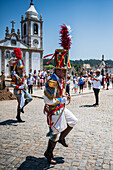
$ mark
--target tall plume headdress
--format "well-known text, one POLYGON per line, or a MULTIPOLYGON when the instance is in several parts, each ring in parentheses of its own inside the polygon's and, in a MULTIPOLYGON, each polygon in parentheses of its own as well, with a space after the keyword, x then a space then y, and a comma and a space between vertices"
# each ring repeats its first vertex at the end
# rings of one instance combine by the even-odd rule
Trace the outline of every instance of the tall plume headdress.
POLYGON ((69 57, 69 52, 68 52, 71 47, 71 36, 70 34, 71 30, 70 26, 66 26, 64 23, 62 26, 61 24, 61 29, 59 33, 62 35, 60 35, 61 39, 60 38, 61 43, 59 43, 63 49, 56 49, 54 54, 50 54, 43 57, 44 58, 51 56, 53 57, 47 62, 48 65, 53 58, 54 58, 54 62, 55 68, 62 69, 72 68, 71 67, 69 57))
POLYGON ((72 45, 71 40, 71 34, 70 36, 71 31, 71 27, 70 26, 66 26, 65 24, 61 25, 61 29, 59 33, 62 35, 60 35, 61 39, 60 38, 61 43, 58 43, 62 45, 61 46, 65 49, 69 50, 71 47, 71 43, 72 45))

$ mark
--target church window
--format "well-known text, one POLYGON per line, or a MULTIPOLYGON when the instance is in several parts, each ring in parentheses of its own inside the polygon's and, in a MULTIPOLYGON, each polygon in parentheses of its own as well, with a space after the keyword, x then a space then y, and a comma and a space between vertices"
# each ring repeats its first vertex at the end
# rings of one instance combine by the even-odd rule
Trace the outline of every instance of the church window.
POLYGON ((26 35, 26 22, 24 25, 24 35, 26 35))
POLYGON ((11 45, 16 45, 16 40, 15 39, 11 39, 11 45))
POLYGON ((33 40, 33 45, 37 47, 39 43, 40 42, 36 39, 33 40))
POLYGON ((35 22, 34 27, 34 34, 38 34, 38 26, 35 22))
POLYGON ((9 58, 10 56, 10 51, 6 51, 6 58, 9 58))

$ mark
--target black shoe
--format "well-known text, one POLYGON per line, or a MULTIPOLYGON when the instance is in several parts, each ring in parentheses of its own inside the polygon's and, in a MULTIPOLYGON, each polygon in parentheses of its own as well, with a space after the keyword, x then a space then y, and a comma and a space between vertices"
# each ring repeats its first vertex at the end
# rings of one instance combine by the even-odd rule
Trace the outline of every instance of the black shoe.
POLYGON ((44 154, 44 155, 47 159, 50 164, 56 164, 56 162, 53 158, 53 154, 49 153, 46 151, 44 154))
POLYGON ((60 143, 65 147, 69 147, 68 146, 66 143, 65 138, 69 133, 72 129, 74 127, 70 127, 68 124, 67 127, 63 132, 62 131, 60 137, 58 141, 60 143))
POLYGON ((65 141, 65 139, 61 139, 63 140, 59 139, 58 142, 62 144, 64 147, 68 147, 68 146, 65 141))
POLYGON ((17 118, 18 122, 22 122, 21 118, 17 116, 16 115, 16 120, 17 118))
POLYGON ((93 104, 93 108, 94 107, 100 106, 97 104, 93 104))
POLYGON ((23 114, 24 112, 23 107, 22 106, 21 111, 23 114))
POLYGON ((55 147, 57 142, 54 142, 49 139, 47 149, 44 154, 44 155, 47 159, 50 164, 56 164, 56 162, 53 157, 53 151, 55 147))
POLYGON ((17 110, 17 114, 16 119, 19 121, 17 122, 22 122, 20 115, 21 113, 21 109, 18 108, 17 110))

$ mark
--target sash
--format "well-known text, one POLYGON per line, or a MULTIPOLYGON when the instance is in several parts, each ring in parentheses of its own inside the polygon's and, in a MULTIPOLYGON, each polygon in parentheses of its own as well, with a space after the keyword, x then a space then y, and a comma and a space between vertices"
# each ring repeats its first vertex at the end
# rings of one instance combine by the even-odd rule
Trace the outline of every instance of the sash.
MULTIPOLYGON (((59 81, 58 84, 57 82, 60 93, 60 96, 62 96, 63 88, 62 90, 59 84, 59 81)), ((57 99, 59 96, 56 96, 57 99)))
POLYGON ((18 90, 19 86, 21 86, 23 83, 25 79, 25 76, 23 76, 23 79, 19 78, 21 77, 17 75, 18 77, 21 81, 21 82, 13 89, 18 90))
POLYGON ((52 113, 53 113, 59 110, 63 107, 63 104, 60 105, 62 106, 56 107, 56 109, 49 111, 45 108, 47 107, 45 105, 44 109, 47 113, 47 124, 51 126, 50 127, 52 126, 51 122, 52 118, 52 113))

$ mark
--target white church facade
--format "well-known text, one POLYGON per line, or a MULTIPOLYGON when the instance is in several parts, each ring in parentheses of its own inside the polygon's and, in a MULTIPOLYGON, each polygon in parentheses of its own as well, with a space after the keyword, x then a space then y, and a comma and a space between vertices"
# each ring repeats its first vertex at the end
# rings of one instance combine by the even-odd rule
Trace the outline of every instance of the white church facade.
POLYGON ((35 69, 38 73, 38 70, 42 70, 43 68, 43 26, 42 15, 40 15, 40 19, 38 18, 38 14, 34 6, 33 1, 34 0, 31 0, 30 7, 26 12, 26 15, 25 20, 22 14, 21 19, 21 36, 20 34, 20 30, 18 29, 16 34, 14 26, 15 22, 14 21, 10 22, 12 23, 12 26, 11 33, 9 33, 9 29, 10 28, 6 27, 5 39, 1 40, 0 43, 0 75, 2 70, 6 76, 10 76, 10 74, 13 68, 13 63, 14 63, 16 58, 15 57, 13 50, 15 48, 20 48, 22 52, 23 59, 25 64, 25 71, 27 75, 29 71, 31 68, 33 72, 35 69))

